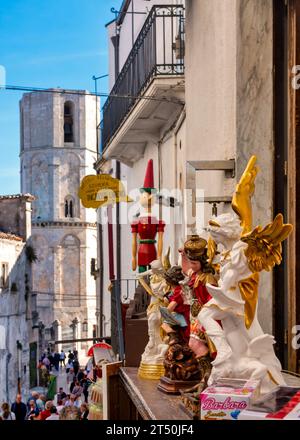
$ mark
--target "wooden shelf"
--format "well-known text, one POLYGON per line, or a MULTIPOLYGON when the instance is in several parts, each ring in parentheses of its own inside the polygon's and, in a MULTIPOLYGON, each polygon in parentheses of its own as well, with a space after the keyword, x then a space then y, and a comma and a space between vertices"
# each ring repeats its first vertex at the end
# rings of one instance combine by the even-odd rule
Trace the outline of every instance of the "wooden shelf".
POLYGON ((159 391, 157 388, 158 380, 142 379, 138 376, 138 368, 130 367, 122 367, 119 371, 119 376, 123 387, 142 419, 147 420, 191 420, 185 412, 181 409, 179 405, 181 401, 179 396, 172 396, 159 391))

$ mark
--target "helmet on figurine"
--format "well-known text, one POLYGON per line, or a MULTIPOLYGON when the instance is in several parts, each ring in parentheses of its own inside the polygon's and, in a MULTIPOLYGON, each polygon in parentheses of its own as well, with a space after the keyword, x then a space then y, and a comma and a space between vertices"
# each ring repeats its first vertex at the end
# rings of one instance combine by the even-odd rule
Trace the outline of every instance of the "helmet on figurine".
POLYGON ((207 241, 196 234, 193 234, 184 244, 184 252, 186 256, 195 267, 197 269, 192 271, 197 271, 201 270, 204 273, 213 273, 215 272, 213 268, 209 262, 209 259, 207 249, 207 241), (198 266, 197 264, 198 261, 198 266))

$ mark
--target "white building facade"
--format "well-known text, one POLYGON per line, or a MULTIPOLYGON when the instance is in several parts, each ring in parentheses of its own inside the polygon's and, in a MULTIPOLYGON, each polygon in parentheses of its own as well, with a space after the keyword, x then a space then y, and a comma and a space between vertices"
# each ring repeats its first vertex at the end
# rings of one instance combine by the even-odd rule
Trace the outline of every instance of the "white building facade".
MULTIPOLYGON (((39 263, 35 266, 33 274, 33 290, 37 296, 37 307, 40 320, 45 327, 46 340, 67 340, 92 337, 96 331, 96 289, 94 277, 91 273, 91 261, 96 258, 96 212, 83 208, 78 197, 78 192, 82 178, 89 174, 94 174, 93 164, 97 156, 97 108, 99 104, 94 96, 89 96, 88 92, 71 90, 62 92, 57 88, 48 92, 25 94, 20 103, 21 131, 21 191, 30 191, 37 198, 33 204, 31 244, 36 251, 39 263)), ((84 355, 88 342, 63 344, 63 350, 76 348, 84 355)))
MULTIPOLYGON (((178 192, 178 188, 184 189, 185 125, 184 28, 184 1, 165 0, 163 8, 160 1, 153 0, 147 1, 124 1, 118 18, 107 25, 109 54, 109 72, 111 93, 119 98, 109 98, 103 107, 102 140, 103 156, 96 166, 99 173, 110 173, 124 182, 128 193, 135 202, 127 204, 119 204, 119 229, 116 206, 113 211, 114 225, 114 242, 115 274, 121 281, 121 300, 127 304, 135 294, 136 276, 131 267, 131 257, 132 237, 130 223, 139 212, 139 190, 143 185, 148 160, 153 158, 154 168, 154 186, 165 197, 160 212, 158 203, 154 206, 153 213, 157 218, 161 216, 166 223, 164 238, 164 252, 170 245, 172 262, 177 263, 179 256, 178 249, 184 241, 186 234, 186 226, 182 218, 185 211, 184 193, 178 192), (167 205, 169 196, 177 200, 176 209, 167 205), (122 100, 121 95, 130 95, 122 100), (117 169, 117 160, 119 164, 119 175, 117 169)), ((112 325, 110 320, 111 310, 110 296, 108 292, 109 280, 107 227, 103 224, 102 256, 103 280, 98 279, 98 298, 102 297, 103 320, 102 324, 104 336, 110 336, 112 325)), ((99 210, 99 217, 105 224, 107 217, 106 208, 99 210)), ((101 261, 100 253, 97 260, 101 261)))
MULTIPOLYGON (((111 94, 119 97, 110 97, 103 107, 102 158, 96 165, 99 172, 111 172, 116 175, 116 160, 121 164, 119 176, 127 182, 129 194, 136 200, 139 192, 129 193, 141 187, 148 160, 153 158, 155 184, 159 192, 177 190, 178 207, 165 209, 161 217, 167 222, 164 241, 170 247, 172 264, 177 262, 179 246, 193 230, 205 237, 204 228, 211 215, 228 211, 234 189, 250 157, 256 154, 260 171, 256 180, 256 188, 253 200, 253 225, 266 225, 278 212, 282 212, 286 221, 294 224, 296 228, 283 247, 283 264, 271 273, 261 273, 258 314, 265 332, 273 333, 277 341, 276 353, 286 368, 299 369, 299 354, 291 344, 300 315, 297 268, 299 243, 297 229, 299 208, 296 202, 299 162, 299 121, 300 9, 298 0, 207 0, 169 1, 164 8, 154 1, 128 1, 123 2, 117 19, 107 25, 109 41, 109 62, 111 94)), ((121 219, 120 233, 121 251, 121 278, 133 279, 135 275, 131 270, 131 243, 130 220, 121 219)), ((109 297, 104 290, 109 283, 108 274, 104 269, 103 304, 109 317, 109 297)), ((131 287, 129 296, 135 292, 131 287)))
POLYGON ((19 391, 25 398, 28 394, 30 387, 37 386, 37 356, 38 328, 35 321, 36 316, 35 303, 31 288, 32 270, 33 263, 30 258, 27 246, 31 228, 30 220, 32 196, 27 195, 0 196, 0 369, 1 373, 0 390, 0 401, 12 403, 19 391))

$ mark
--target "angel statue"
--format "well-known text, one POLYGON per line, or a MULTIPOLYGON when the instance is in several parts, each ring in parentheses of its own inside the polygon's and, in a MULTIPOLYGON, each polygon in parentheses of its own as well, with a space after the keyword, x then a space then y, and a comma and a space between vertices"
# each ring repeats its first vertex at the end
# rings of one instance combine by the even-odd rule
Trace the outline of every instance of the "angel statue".
POLYGON ((141 359, 141 363, 139 369, 139 376, 148 379, 158 379, 164 375, 164 362, 165 354, 168 348, 168 344, 163 341, 163 335, 161 329, 162 320, 160 310, 160 306, 166 306, 168 301, 165 297, 169 290, 169 288, 164 277, 164 273, 166 268, 170 267, 169 260, 169 255, 164 257, 164 263, 162 263, 160 259, 152 261, 150 265, 151 269, 145 272, 139 274, 138 278, 140 283, 146 291, 151 296, 151 300, 147 310, 149 340, 141 359), (144 277, 150 274, 150 286, 145 282, 144 277))
POLYGON ((273 221, 265 227, 257 226, 252 230, 252 215, 251 198, 254 192, 254 181, 258 171, 256 165, 256 157, 252 156, 237 186, 232 201, 232 208, 234 212, 222 214, 210 220, 207 229, 216 245, 223 245, 224 251, 213 257, 212 262, 219 265, 220 271, 218 285, 205 284, 212 297, 201 310, 197 318, 214 344, 217 350, 217 355, 212 364, 212 370, 208 383, 210 385, 221 377, 232 377, 244 379, 255 379, 260 380, 260 393, 264 394, 272 390, 276 386, 285 384, 281 371, 281 365, 275 354, 273 346, 275 342, 273 336, 264 333, 258 321, 257 312, 259 274, 262 270, 270 271, 276 264, 280 264, 282 259, 282 249, 281 242, 285 240, 293 229, 291 224, 284 224, 282 215, 278 214, 273 221))

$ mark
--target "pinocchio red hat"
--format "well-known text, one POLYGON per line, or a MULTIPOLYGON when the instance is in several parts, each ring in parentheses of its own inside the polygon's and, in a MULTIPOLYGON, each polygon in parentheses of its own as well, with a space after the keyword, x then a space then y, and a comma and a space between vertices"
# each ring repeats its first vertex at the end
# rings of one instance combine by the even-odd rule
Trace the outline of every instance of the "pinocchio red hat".
POLYGON ((151 158, 148 162, 145 176, 144 180, 144 184, 142 188, 140 188, 141 193, 143 191, 145 191, 151 193, 156 192, 156 190, 154 187, 154 178, 153 165, 153 161, 151 158))

